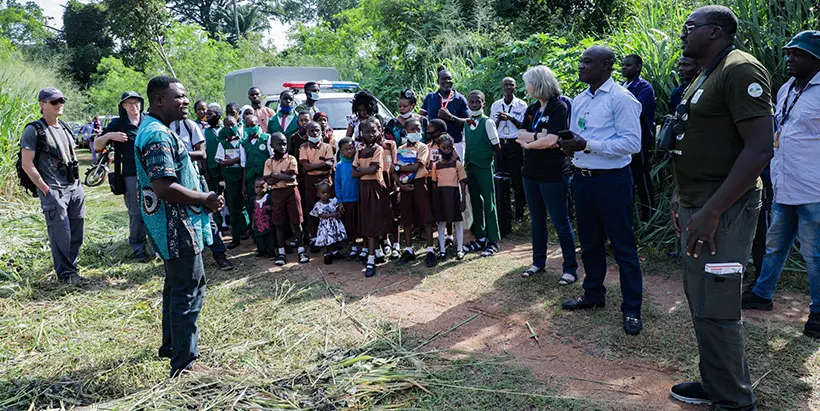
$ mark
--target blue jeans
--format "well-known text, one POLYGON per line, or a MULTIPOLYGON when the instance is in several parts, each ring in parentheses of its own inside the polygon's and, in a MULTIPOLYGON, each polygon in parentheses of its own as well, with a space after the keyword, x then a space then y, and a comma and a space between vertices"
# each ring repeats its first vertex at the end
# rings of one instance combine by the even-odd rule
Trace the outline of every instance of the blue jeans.
POLYGON ((800 239, 800 251, 806 263, 809 282, 809 289, 811 298, 810 311, 814 313, 820 313, 820 203, 801 205, 787 205, 775 203, 772 206, 772 216, 766 239, 766 253, 763 259, 761 272, 753 287, 753 292, 759 297, 769 299, 773 297, 778 280, 783 270, 790 250, 795 238, 800 239))
POLYGON ((203 262, 201 253, 195 253, 192 240, 187 230, 180 230, 180 248, 178 257, 164 261, 165 277, 162 299, 162 344, 159 350, 159 355, 170 358, 171 369, 170 376, 174 376, 179 372, 190 367, 198 357, 198 326, 197 322, 204 300, 206 284, 203 262))
POLYGON ((621 288, 623 299, 621 309, 624 314, 640 316, 642 293, 642 276, 633 229, 633 180, 629 166, 600 176, 588 177, 576 173, 573 179, 574 195, 578 235, 582 249, 582 260, 586 274, 583 285, 585 290, 584 299, 592 303, 604 303, 606 290, 603 284, 607 269, 606 252, 606 240, 608 236, 613 248, 615 259, 619 267, 621 288))
POLYGON ((523 187, 528 207, 530 211, 533 261, 533 265, 542 268, 546 266, 546 254, 548 243, 547 216, 549 216, 557 233, 562 251, 563 259, 563 273, 576 274, 578 266, 575 248, 575 239, 568 212, 569 178, 564 176, 559 182, 540 182, 523 177, 523 187))

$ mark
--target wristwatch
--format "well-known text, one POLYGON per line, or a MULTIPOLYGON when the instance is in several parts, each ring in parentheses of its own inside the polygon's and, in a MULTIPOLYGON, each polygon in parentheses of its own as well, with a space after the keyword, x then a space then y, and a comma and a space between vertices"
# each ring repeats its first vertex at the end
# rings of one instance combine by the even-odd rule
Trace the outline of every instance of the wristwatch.
POLYGON ((587 141, 586 144, 585 149, 584 147, 583 151, 585 154, 589 154, 591 153, 590 144, 589 146, 589 141, 587 141))
POLYGON ((401 167, 400 165, 396 165, 394 168, 394 169, 396 172, 400 172, 401 171, 401 167))

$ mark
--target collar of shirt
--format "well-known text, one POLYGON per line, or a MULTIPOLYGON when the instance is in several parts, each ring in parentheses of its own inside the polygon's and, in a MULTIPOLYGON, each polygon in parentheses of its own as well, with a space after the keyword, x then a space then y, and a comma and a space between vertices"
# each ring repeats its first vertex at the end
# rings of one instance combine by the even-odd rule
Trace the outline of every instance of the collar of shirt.
MULTIPOLYGON (((527 108, 527 103, 518 97, 514 97, 511 103, 507 104, 503 98, 496 101, 491 105, 490 114, 490 119, 496 119, 498 113, 505 112, 512 115, 520 122, 524 120, 525 113, 527 108)), ((504 139, 512 139, 517 138, 518 129, 510 120, 498 121, 497 127, 500 137, 504 139)))

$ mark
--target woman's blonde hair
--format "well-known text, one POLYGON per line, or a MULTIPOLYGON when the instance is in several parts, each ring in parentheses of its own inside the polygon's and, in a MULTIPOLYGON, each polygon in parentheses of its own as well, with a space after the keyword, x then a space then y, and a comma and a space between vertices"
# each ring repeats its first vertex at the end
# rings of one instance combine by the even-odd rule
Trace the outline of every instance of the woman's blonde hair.
POLYGON ((533 95, 531 97, 539 99, 547 100, 553 97, 560 96, 562 92, 561 88, 553 72, 548 67, 541 65, 538 66, 530 67, 522 76, 526 84, 529 84, 533 86, 533 95))

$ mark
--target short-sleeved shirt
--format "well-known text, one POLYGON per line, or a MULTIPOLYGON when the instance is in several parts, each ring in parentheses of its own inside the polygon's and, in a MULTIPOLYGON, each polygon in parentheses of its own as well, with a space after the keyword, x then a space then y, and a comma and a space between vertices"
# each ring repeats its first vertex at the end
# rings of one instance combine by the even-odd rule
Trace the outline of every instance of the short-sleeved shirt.
MULTIPOLYGON (((438 113, 444 104, 453 116, 460 118, 468 118, 469 116, 467 99, 461 94, 454 90, 451 90, 452 96, 443 96, 436 92, 429 93, 424 99, 422 103, 421 109, 426 111, 426 116, 429 121, 439 118, 438 113)), ((445 121, 447 125, 447 133, 453 137, 455 143, 460 143, 463 139, 463 130, 461 126, 452 121, 445 121)))
MULTIPOLYGON (((125 134, 128 140, 124 142, 113 142, 116 157, 115 160, 119 159, 121 166, 121 174, 124 176, 136 176, 136 163, 134 151, 134 144, 136 137, 139 124, 135 125, 129 120, 127 116, 123 116, 112 119, 102 132, 103 135, 110 132, 121 132, 125 134)), ((145 115, 140 113, 140 124, 145 115)))
MULTIPOLYGON (((265 163, 264 172, 264 176, 269 176, 273 174, 287 174, 296 175, 298 171, 298 166, 296 158, 286 153, 281 159, 270 158, 265 163)), ((296 180, 290 181, 283 181, 279 180, 271 188, 276 189, 286 188, 290 186, 296 186, 297 184, 296 180)))
MULTIPOLYGON (((429 154, 428 169, 432 170, 432 163, 436 162, 441 160, 441 156, 439 150, 438 144, 434 142, 430 142, 428 145, 429 150, 429 154)), ((456 160, 459 159, 457 151, 454 148, 453 155, 456 160)))
POLYGON ((360 181, 375 180, 382 184, 384 184, 382 171, 384 170, 384 150, 380 145, 375 145, 370 148, 363 146, 359 149, 356 154, 353 161, 353 167, 370 167, 375 165, 378 167, 376 172, 373 174, 368 174, 360 176, 360 181), (367 152, 366 156, 361 155, 365 152, 367 152))
POLYGON ((499 138, 504 139, 516 139, 517 135, 518 129, 513 122, 508 120, 498 121, 498 115, 503 112, 508 114, 520 123, 524 121, 525 113, 528 107, 526 103, 521 98, 514 97, 511 103, 507 104, 503 98, 498 100, 491 105, 490 112, 490 118, 497 122, 497 126, 499 138))
POLYGON ((184 144, 174 132, 155 117, 147 115, 140 125, 135 143, 135 154, 137 158, 137 175, 140 187, 141 212, 154 247, 164 260, 178 258, 181 246, 180 233, 187 231, 191 238, 194 246, 194 252, 198 254, 204 246, 212 243, 212 238, 207 211, 202 205, 189 205, 169 202, 159 198, 154 192, 150 182, 162 178, 168 178, 188 189, 202 192, 200 180, 184 144))
POLYGON ((392 168, 396 160, 396 142, 389 140, 384 140, 380 143, 383 149, 383 168, 392 168))
POLYGON ((263 130, 266 129, 270 119, 276 116, 276 112, 272 109, 265 106, 263 106, 258 109, 253 109, 253 114, 258 118, 258 123, 263 130))
MULTIPOLYGON (((531 180, 542 182, 556 182, 561 180, 563 176, 571 174, 571 161, 558 147, 549 149, 523 149, 523 157, 522 176, 531 180)), ((536 101, 527 108, 521 128, 531 132, 537 132, 536 139, 543 138, 548 134, 556 134, 567 129, 569 115, 566 104, 558 97, 553 97, 548 101, 545 109, 541 110, 540 103, 536 101)))
MULTIPOLYGON (((733 50, 725 57, 696 91, 692 86, 683 97, 689 108, 688 119, 685 123, 685 132, 683 138, 675 142, 674 173, 681 207, 702 207, 725 180, 745 145, 735 123, 751 118, 772 115, 770 79, 769 73, 757 59, 743 51, 733 50)), ((760 189, 763 185, 758 178, 749 190, 760 189)), ((700 76, 693 81, 696 86, 700 81, 700 76)))
MULTIPOLYGON (((319 142, 315 147, 310 141, 301 145, 299 149, 299 162, 306 162, 312 164, 329 161, 333 161, 333 157, 334 155, 332 146, 323 142, 319 142)), ((304 172, 309 175, 327 175, 330 170, 315 170, 311 171, 304 172)))
MULTIPOLYGON (((38 158, 38 162, 35 166, 46 184, 51 188, 63 188, 70 187, 67 172, 64 164, 76 158, 74 151, 76 143, 68 130, 58 123, 56 127, 49 126, 41 119, 38 120, 45 129, 45 137, 42 142, 44 148, 49 154, 41 152, 38 158)), ((36 151, 37 147, 37 131, 33 125, 29 125, 24 128, 21 138, 21 148, 36 151)), ((74 184, 80 183, 78 179, 74 184)))
POLYGON ((438 161, 433 163, 432 170, 432 178, 438 187, 458 187, 462 181, 466 181, 467 177, 462 161, 456 160, 452 162, 444 162, 438 161))
POLYGON ((414 163, 407 160, 414 159, 415 164, 419 162, 420 166, 415 173, 415 178, 422 178, 428 176, 427 168, 429 161, 429 147, 420 141, 412 145, 406 143, 400 147, 397 152, 397 162, 402 165, 408 165, 414 163))
MULTIPOLYGON (((171 130, 175 132, 180 139, 184 143, 186 148, 189 152, 194 151, 195 146, 205 141, 204 133, 199 124, 189 119, 184 119, 182 120, 175 121, 170 124, 171 130)), ((199 166, 197 160, 192 160, 194 166, 199 173, 199 166)))

